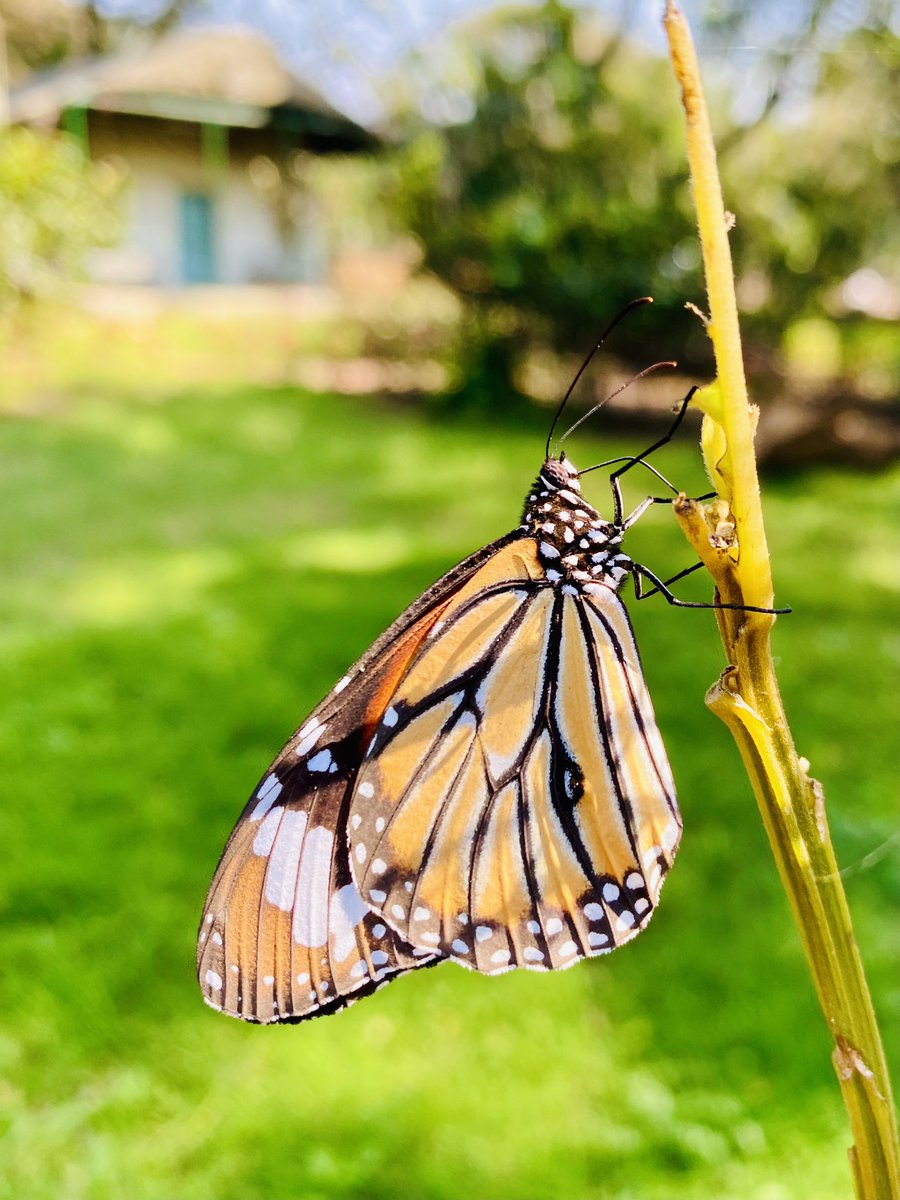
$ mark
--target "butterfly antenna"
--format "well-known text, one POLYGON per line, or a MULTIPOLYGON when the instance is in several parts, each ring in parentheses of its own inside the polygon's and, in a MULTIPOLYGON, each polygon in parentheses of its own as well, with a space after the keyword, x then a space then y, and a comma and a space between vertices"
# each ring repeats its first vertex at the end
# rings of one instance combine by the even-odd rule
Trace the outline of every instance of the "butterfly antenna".
POLYGON ((592 360, 614 328, 633 310, 644 305, 653 303, 652 297, 642 297, 632 301, 624 307, 608 325, 581 365, 558 407, 548 434, 545 451, 545 457, 549 459, 552 438, 555 430, 570 397, 580 379, 592 360))
POLYGON ((557 447, 561 446, 563 441, 576 429, 604 405, 619 395, 634 383, 661 368, 673 368, 677 366, 676 361, 660 361, 649 366, 632 377, 581 416, 558 440, 557 447))

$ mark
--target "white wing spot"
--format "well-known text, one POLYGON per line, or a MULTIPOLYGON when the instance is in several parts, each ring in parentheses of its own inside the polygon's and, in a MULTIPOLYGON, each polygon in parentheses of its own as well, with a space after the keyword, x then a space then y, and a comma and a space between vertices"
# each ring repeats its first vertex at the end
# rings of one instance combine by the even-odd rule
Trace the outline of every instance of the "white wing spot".
POLYGON ((632 872, 626 877, 625 882, 626 886, 631 889, 637 889, 642 888, 644 883, 643 878, 639 872, 632 872))
POLYGON ((383 725, 390 728, 396 725, 398 718, 397 710, 392 706, 385 711, 383 721, 383 725))
POLYGON ((559 918, 553 917, 548 920, 546 924, 546 932, 552 935, 561 932, 563 928, 563 923, 559 918))
POLYGON ((376 904, 380 904, 387 898, 385 891, 378 889, 370 889, 369 896, 376 904))
POLYGON ((384 950, 374 950, 371 955, 371 960, 374 965, 379 966, 387 964, 389 960, 389 956, 384 950))
POLYGON ((651 906, 647 899, 642 897, 635 902, 635 910, 639 913, 643 913, 651 906))
POLYGON ((476 927, 475 934, 477 942, 482 942, 490 938, 493 934, 493 929, 490 927, 480 925, 476 927))
POLYGON ((295 753, 296 757, 301 758, 310 751, 319 739, 324 731, 325 725, 320 725, 314 720, 307 725, 308 731, 301 739, 296 746, 295 753))
POLYGON ((539 546, 540 551, 544 557, 554 559, 559 557, 559 551, 554 546, 547 542, 542 541, 539 546))
POLYGON ((298 871, 307 823, 307 812, 284 809, 271 852, 265 878, 265 899, 283 911, 290 911, 294 902, 298 871))
POLYGON ((208 913, 206 917, 206 922, 207 924, 211 924, 213 922, 214 918, 212 913, 208 913))
POLYGON ((328 991, 330 986, 329 982, 326 980, 320 981, 320 989, 323 993, 328 991))
POLYGON ((430 950, 420 947, 413 947, 412 953, 414 957, 421 957, 428 956, 432 953, 430 950))
POLYGON ((221 990, 223 983, 221 976, 213 970, 208 970, 206 973, 205 980, 209 987, 216 991, 221 990))
POLYGON ((469 954, 469 948, 467 944, 460 939, 455 939, 452 943, 451 947, 454 952, 458 954, 469 954))
POLYGON ((469 920, 468 914, 464 913, 460 913, 457 918, 459 923, 463 925, 468 924, 469 920))
POLYGON ((333 689, 334 693, 341 693, 348 684, 350 682, 351 676, 348 675, 341 678, 335 685, 333 689))
POLYGON ((611 902, 617 900, 620 894, 620 890, 618 886, 608 881, 603 887, 602 892, 603 897, 606 901, 611 902))
POLYGON ((507 949, 503 949, 494 952, 491 956, 490 962, 501 964, 508 962, 510 958, 510 951, 507 949))
POLYGON ((437 945, 440 940, 439 933, 431 931, 426 931, 420 935, 422 940, 430 944, 437 945))
POLYGON ((358 829, 362 822, 362 817, 358 814, 354 814, 351 819, 351 825, 354 830, 358 829))
POLYGON ((332 897, 329 913, 329 932, 332 938, 333 957, 340 964, 347 959, 357 946, 358 926, 369 910, 353 883, 342 886, 332 897))
POLYGON ((311 772, 323 772, 328 771, 333 761, 330 749, 322 749, 307 762, 307 769, 311 772))
POLYGON ((431 915, 430 910, 424 907, 420 906, 414 910, 413 919, 417 921, 425 921, 429 919, 431 915))
POLYGON ((412 881, 407 881, 403 884, 405 889, 408 893, 412 893, 414 889, 414 885, 412 881))
POLYGON ((361 978, 367 974, 367 965, 363 960, 359 960, 351 966, 349 974, 354 978, 361 978))
POLYGON ((534 934, 540 933, 541 927, 539 923, 535 920, 529 920, 526 927, 528 931, 534 934))
POLYGON ((543 952, 534 947, 526 947, 523 956, 526 961, 535 962, 542 961, 545 956, 543 952))
POLYGON ((284 812, 283 807, 278 806, 267 813, 260 826, 254 839, 252 848, 255 855, 264 857, 269 855, 284 812))
POLYGON ((365 845, 361 842, 356 845, 355 854, 358 863, 362 864, 365 860, 367 853, 365 845))
POLYGON ((359 795, 365 798, 371 798, 374 794, 374 787, 371 782, 364 782, 359 785, 357 791, 359 795))
POLYGON ((270 975, 265 975, 263 981, 265 986, 272 986, 274 983, 274 976, 270 975))
POLYGON ((391 909, 391 913, 398 921, 404 919, 406 914, 402 906, 398 904, 394 904, 391 909))
POLYGON ((381 875, 386 871, 387 867, 385 862, 379 858, 374 860, 371 865, 372 874, 381 875))
POLYGON ((592 902, 585 905, 584 910, 585 915, 589 920, 593 921, 602 919, 604 915, 604 910, 600 904, 592 902))
POLYGON ((257 791, 258 802, 250 814, 250 820, 259 820, 264 816, 282 791, 282 785, 273 772, 266 779, 257 791))
POLYGON ((386 932, 386 925, 379 923, 372 927, 372 935, 378 939, 382 938, 386 932))
POLYGON ((563 957, 569 957, 576 953, 578 949, 577 944, 573 941, 570 940, 562 944, 559 949, 559 954, 563 957))
POLYGON ((592 947, 598 947, 607 943, 609 939, 607 935, 602 933, 590 932, 588 936, 589 945, 592 947))
POLYGON ((375 829, 377 833, 381 833, 385 827, 385 821, 383 817, 378 817, 375 822, 375 829))
POLYGON ((309 948, 318 948, 326 945, 328 938, 329 905, 334 839, 332 832, 324 826, 317 826, 307 832, 303 845, 303 851, 296 882, 296 889, 285 908, 293 907, 292 936, 296 944, 309 948))
POLYGON ((217 931, 212 934, 212 943, 220 947, 223 943, 222 935, 217 931))
POLYGON ((617 929, 621 931, 633 927, 635 923, 635 917, 633 913, 629 911, 624 911, 618 918, 616 925, 617 929))
POLYGON ((237 964, 231 964, 230 969, 231 973, 235 974, 239 974, 239 968, 237 964))
POLYGON ((308 983, 310 977, 308 973, 304 972, 297 975, 296 980, 297 984, 301 986, 308 983))

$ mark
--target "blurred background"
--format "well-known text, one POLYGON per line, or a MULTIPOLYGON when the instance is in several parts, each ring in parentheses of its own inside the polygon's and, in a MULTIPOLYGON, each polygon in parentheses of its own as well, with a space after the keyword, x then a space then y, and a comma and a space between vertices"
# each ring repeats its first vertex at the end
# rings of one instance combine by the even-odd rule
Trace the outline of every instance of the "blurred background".
MULTIPOLYGON (((576 414, 660 358, 680 365, 632 386, 570 439, 579 465, 642 449, 662 431, 685 388, 714 374, 709 345, 693 305, 705 304, 677 100, 654 3, 497 5, 485 0, 342 0, 329 6, 277 0, 0 0, 0 450, 2 869, 0 881, 0 1198, 60 1200, 446 1197, 769 1200, 850 1195, 845 1121, 803 956, 734 746, 702 698, 723 665, 712 616, 644 603, 633 617, 684 808, 686 836, 657 920, 628 951, 557 976, 476 977, 449 964, 410 976, 338 1017, 285 1029, 244 1027, 203 1007, 193 972, 195 924, 221 846, 260 772, 298 722, 396 613, 456 560, 512 526, 539 462, 551 411, 600 330, 629 299, 651 293, 657 302, 620 326, 572 400, 576 414)), ((900 347, 900 11, 888 0, 698 0, 688 5, 713 107, 754 399, 778 600, 795 608, 774 632, 783 686, 799 749, 825 786, 833 833, 892 1064, 900 1057, 897 919, 898 482, 900 347)), ((634 534, 629 551, 663 575, 690 558, 669 515, 654 511, 634 534)), ((692 495, 707 490, 693 423, 654 463, 692 495)), ((704 580, 689 579, 682 595, 707 598, 704 580)), ((590 498, 607 504, 601 472, 590 498)))

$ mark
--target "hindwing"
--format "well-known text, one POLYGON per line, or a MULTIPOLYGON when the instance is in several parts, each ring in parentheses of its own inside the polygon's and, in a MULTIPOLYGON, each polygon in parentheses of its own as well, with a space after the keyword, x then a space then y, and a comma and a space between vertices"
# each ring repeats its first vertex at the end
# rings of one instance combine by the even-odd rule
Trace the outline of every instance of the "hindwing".
POLYGON ((681 824, 671 777, 626 611, 612 587, 590 582, 580 589, 550 587, 539 569, 533 540, 517 543, 518 556, 535 565, 516 577, 479 584, 477 576, 451 600, 410 661, 374 733, 355 783, 350 806, 351 868, 362 898, 411 946, 445 955, 482 972, 495 973, 519 966, 542 970, 566 967, 581 958, 607 952, 635 936, 651 916, 680 837, 681 824))

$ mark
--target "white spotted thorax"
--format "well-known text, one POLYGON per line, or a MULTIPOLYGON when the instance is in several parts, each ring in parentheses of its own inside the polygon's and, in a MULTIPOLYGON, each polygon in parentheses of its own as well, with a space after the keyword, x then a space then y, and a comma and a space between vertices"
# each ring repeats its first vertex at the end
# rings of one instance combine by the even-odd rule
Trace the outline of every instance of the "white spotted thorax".
POLYGON ((605 519, 583 498, 577 469, 572 462, 564 458, 547 458, 527 498, 521 526, 538 543, 538 556, 549 583, 578 588, 587 583, 599 583, 617 591, 630 573, 631 559, 619 550, 624 530, 605 519))

